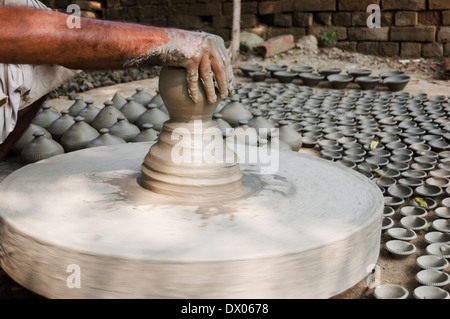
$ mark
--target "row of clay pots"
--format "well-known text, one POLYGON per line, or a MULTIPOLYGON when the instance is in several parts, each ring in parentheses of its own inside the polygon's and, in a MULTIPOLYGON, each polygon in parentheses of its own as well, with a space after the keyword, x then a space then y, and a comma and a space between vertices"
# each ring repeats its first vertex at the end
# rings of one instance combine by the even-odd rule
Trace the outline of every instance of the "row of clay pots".
POLYGON ((133 96, 126 99, 122 106, 118 106, 123 97, 117 92, 113 98, 116 104, 112 101, 106 101, 101 109, 94 106, 91 100, 83 101, 82 97, 76 97, 74 102, 68 110, 62 110, 61 113, 48 104, 44 104, 42 108, 35 117, 29 127, 13 147, 12 151, 20 156, 24 162, 29 163, 63 153, 90 147, 130 142, 155 141, 163 124, 168 118, 167 114, 162 108, 157 108, 155 103, 148 103, 148 108, 137 117, 132 109, 142 105, 134 101, 135 97, 140 102, 153 101, 161 105, 161 100, 158 94, 152 98, 139 87, 133 96), (125 117, 124 113, 134 120, 136 124, 132 123, 125 117), (156 129, 152 123, 156 124, 156 129))
POLYGON ((290 83, 295 79, 300 79, 304 85, 311 87, 317 86, 321 81, 325 80, 329 82, 334 89, 344 89, 352 82, 358 83, 362 90, 373 90, 377 85, 382 84, 387 87, 392 91, 400 91, 409 83, 410 77, 406 75, 401 71, 395 71, 383 72, 378 77, 370 76, 373 71, 365 69, 358 69, 348 70, 346 74, 341 74, 342 69, 338 68, 319 68, 315 74, 313 67, 293 67, 289 70, 287 65, 269 65, 264 70, 262 66, 255 64, 244 64, 239 66, 244 75, 251 77, 256 82, 263 81, 270 77, 275 78, 281 83, 290 83))

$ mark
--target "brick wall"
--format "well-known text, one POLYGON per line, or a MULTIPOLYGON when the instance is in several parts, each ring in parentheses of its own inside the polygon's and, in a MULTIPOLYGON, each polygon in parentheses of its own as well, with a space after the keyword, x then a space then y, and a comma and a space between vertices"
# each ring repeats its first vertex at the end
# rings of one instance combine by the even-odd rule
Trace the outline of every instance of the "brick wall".
MULTIPOLYGON (((261 24, 269 26, 266 37, 270 37, 283 34, 293 34, 296 40, 305 35, 312 34, 319 38, 331 31, 335 31, 338 47, 347 50, 386 56, 415 57, 433 57, 450 56, 450 0, 241 0, 241 29, 250 29, 261 24), (367 28, 366 21, 369 15, 366 11, 369 4, 378 4, 381 9, 381 28, 367 28)), ((72 0, 47 0, 46 3, 52 7, 63 10, 71 3, 79 4, 84 16, 134 22, 158 26, 176 27, 186 29, 199 29, 217 34, 229 41, 231 32, 233 4, 231 0, 104 0, 98 1, 72 0)))

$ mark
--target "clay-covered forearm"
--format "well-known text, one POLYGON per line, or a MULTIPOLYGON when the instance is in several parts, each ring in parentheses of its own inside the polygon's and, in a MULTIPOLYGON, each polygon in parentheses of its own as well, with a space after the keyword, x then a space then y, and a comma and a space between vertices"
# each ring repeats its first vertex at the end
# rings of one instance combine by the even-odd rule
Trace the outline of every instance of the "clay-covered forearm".
POLYGON ((69 15, 52 11, 40 10, 18 7, 0 7, 0 63, 25 64, 56 64, 75 69, 108 69, 123 68, 126 64, 149 51, 153 47, 158 47, 168 42, 166 29, 129 23, 115 22, 81 18, 80 28, 69 28, 67 21, 69 15))

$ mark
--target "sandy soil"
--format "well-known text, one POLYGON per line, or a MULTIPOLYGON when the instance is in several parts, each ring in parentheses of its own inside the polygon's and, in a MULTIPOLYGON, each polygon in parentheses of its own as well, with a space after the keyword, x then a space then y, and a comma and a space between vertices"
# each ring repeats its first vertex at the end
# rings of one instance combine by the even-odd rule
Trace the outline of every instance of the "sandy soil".
MULTIPOLYGON (((281 55, 264 59, 259 57, 242 55, 236 64, 236 83, 250 82, 251 79, 244 77, 238 68, 240 63, 255 63, 265 66, 273 63, 302 66, 306 65, 316 67, 339 67, 345 70, 356 68, 372 69, 374 75, 390 70, 403 70, 411 77, 411 81, 404 90, 413 93, 426 93, 430 95, 450 95, 450 83, 443 78, 442 62, 438 60, 421 60, 413 62, 402 63, 398 60, 346 52, 336 49, 324 49, 314 52, 307 52, 301 49, 295 49, 281 55)), ((380 270, 379 275, 379 284, 392 283, 403 285, 410 293, 412 299, 412 292, 419 284, 415 279, 415 274, 421 269, 414 263, 417 257, 424 254, 426 243, 423 239, 424 231, 419 231, 417 239, 410 241, 417 246, 417 252, 405 259, 395 259, 386 251, 384 244, 389 239, 387 235, 383 233, 381 239, 381 246, 378 264, 380 270)), ((94 100, 95 104, 100 106, 107 100, 111 99, 117 91, 126 97, 132 95, 137 87, 143 87, 148 93, 156 94, 158 78, 144 80, 95 89, 79 94, 86 99, 94 100)), ((21 287, 10 278, 0 268, 0 298, 36 298, 40 297, 21 287)), ((362 299, 373 298, 373 288, 367 287, 365 279, 352 288, 333 298, 342 299, 362 299)), ((18 158, 11 156, 0 163, 0 181, 9 174, 22 166, 18 158)), ((58 99, 50 100, 47 102, 59 110, 68 108, 74 102, 63 97, 58 99)), ((317 155, 317 150, 304 148, 301 152, 317 155)), ((432 210, 427 217, 430 222, 436 218, 432 210)), ((397 227, 400 217, 397 212, 393 218, 397 227)), ((326 82, 319 86, 325 88, 331 88, 326 82)), ((356 84, 352 84, 347 88, 357 88, 356 84)), ((450 269, 444 270, 449 273, 450 269)), ((447 285, 446 290, 450 289, 447 285)))

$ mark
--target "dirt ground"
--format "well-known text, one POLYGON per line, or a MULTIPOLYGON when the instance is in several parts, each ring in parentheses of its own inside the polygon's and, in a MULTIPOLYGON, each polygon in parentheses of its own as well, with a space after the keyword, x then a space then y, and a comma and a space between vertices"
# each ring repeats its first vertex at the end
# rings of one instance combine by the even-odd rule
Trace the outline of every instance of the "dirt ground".
MULTIPOLYGON (((426 93, 430 95, 450 95, 450 82, 443 78, 442 60, 433 60, 401 61, 397 59, 377 57, 347 52, 334 48, 332 49, 321 49, 312 52, 301 49, 294 49, 281 55, 264 59, 260 57, 249 55, 241 55, 236 64, 235 74, 237 83, 249 82, 251 79, 244 77, 238 68, 241 63, 255 63, 265 66, 276 63, 291 66, 312 66, 316 69, 320 67, 338 67, 344 70, 356 68, 371 69, 373 75, 377 75, 384 71, 395 70, 401 70, 411 77, 411 81, 404 90, 413 93, 426 93)), ((389 238, 384 232, 381 238, 381 247, 378 263, 380 284, 392 283, 401 285, 409 291, 411 299, 413 291, 419 284, 415 279, 415 274, 421 269, 414 263, 418 256, 425 254, 426 243, 423 239, 424 231, 419 231, 417 239, 411 241, 417 248, 416 253, 404 259, 394 259, 383 246, 389 238)), ((100 106, 107 100, 111 99, 117 91, 126 97, 132 95, 137 87, 143 87, 149 94, 156 94, 158 77, 151 79, 143 80, 94 89, 80 94, 86 99, 94 100, 95 104, 100 106)), ((4 271, 0 268, 0 298, 41 298, 14 282, 4 271)), ((366 287, 366 279, 362 281, 334 299, 373 299, 373 288, 366 287)), ((23 165, 17 157, 11 156, 0 162, 0 181, 23 165)), ((64 97, 57 98, 47 102, 59 110, 68 108, 74 102, 64 97)), ((317 156, 317 150, 309 149, 302 149, 301 151, 317 156)), ((395 226, 399 225, 400 216, 397 212, 393 217, 395 226)), ((427 221, 432 221, 436 218, 432 210, 427 216, 427 221)), ((317 88, 331 88, 328 83, 323 83, 317 88)), ((351 84, 348 88, 358 88, 357 84, 351 84)), ((446 268, 445 272, 450 273, 450 268, 446 268)), ((445 287, 450 292, 450 286, 445 287)))

